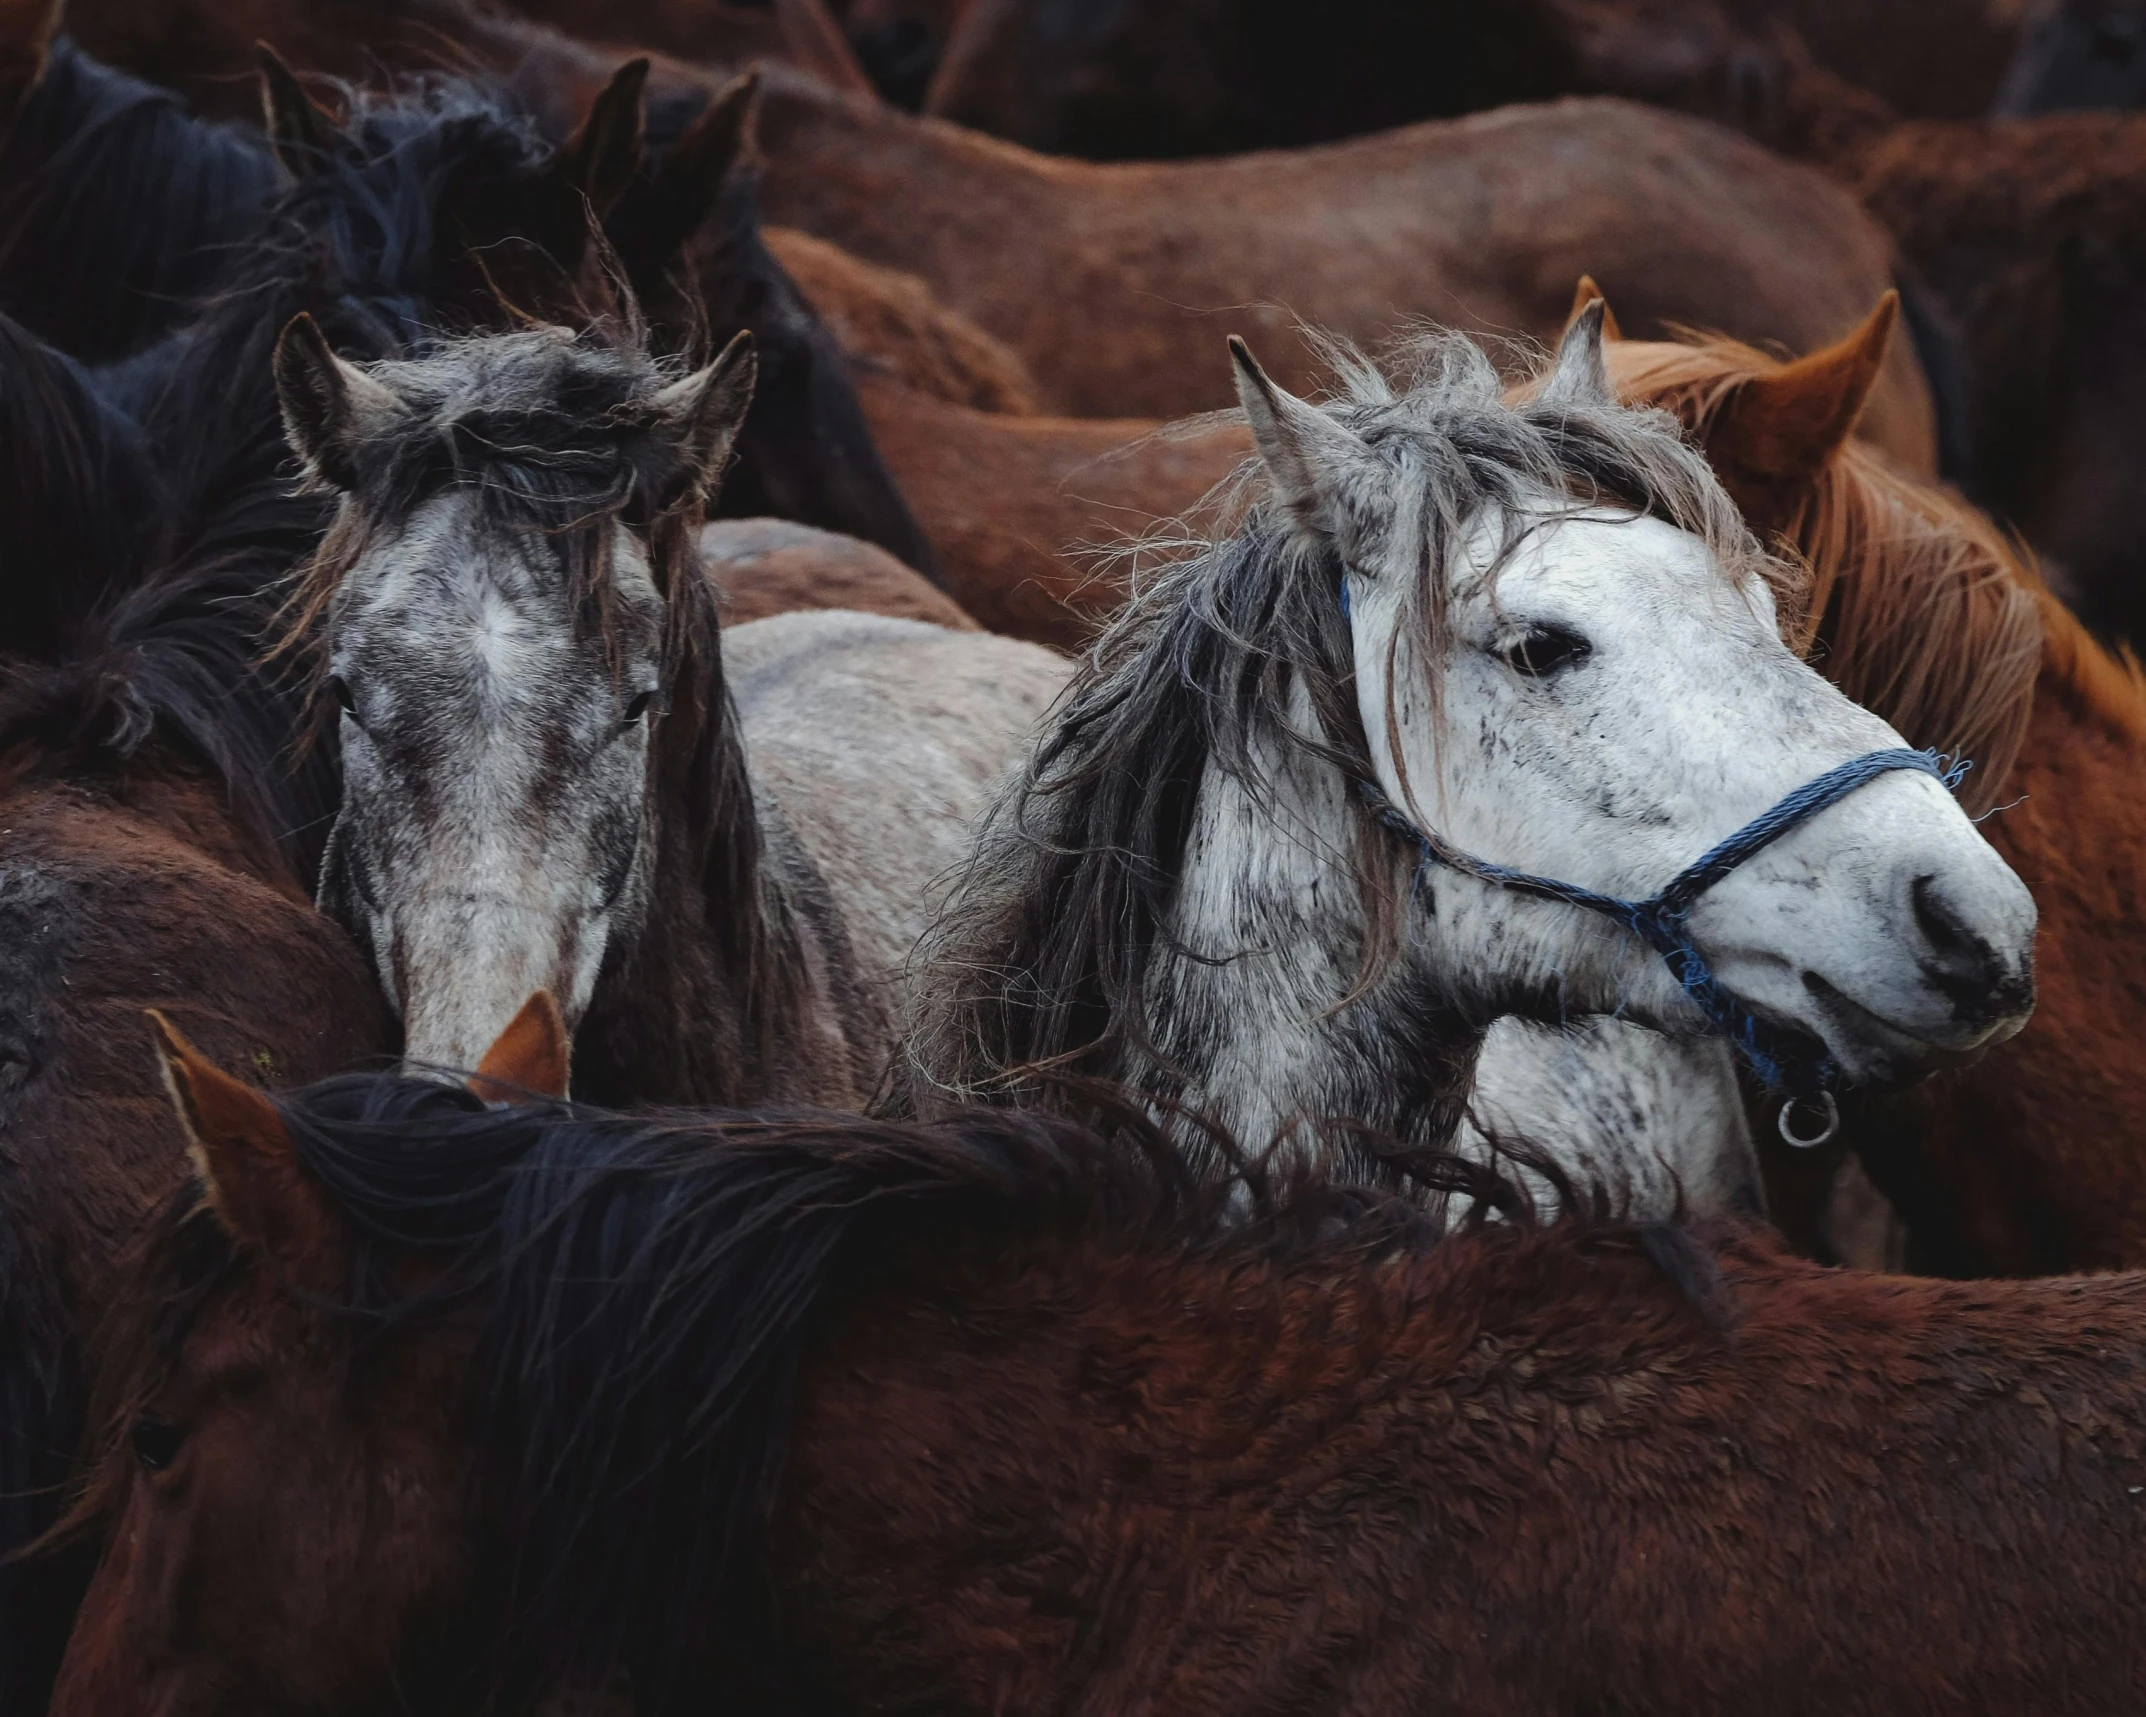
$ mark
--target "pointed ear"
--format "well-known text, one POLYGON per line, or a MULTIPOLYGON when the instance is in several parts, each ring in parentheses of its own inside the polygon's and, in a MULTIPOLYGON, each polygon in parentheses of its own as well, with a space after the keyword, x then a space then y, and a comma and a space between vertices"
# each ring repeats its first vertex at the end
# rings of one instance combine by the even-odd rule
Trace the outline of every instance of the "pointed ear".
POLYGON ((833 16, 823 0, 772 0, 777 22, 791 61, 833 87, 879 101, 879 92, 855 53, 839 22, 833 16))
POLYGON ((305 178, 325 164, 339 129, 332 117, 313 101, 291 68, 269 44, 257 41, 256 48, 264 126, 279 162, 296 178, 305 178))
POLYGON ((595 99, 583 123, 562 150, 553 169, 559 180, 583 197, 601 219, 642 170, 645 146, 644 88, 651 63, 645 56, 624 63, 595 99))
POLYGON ((557 1000, 548 989, 534 991, 490 1048, 467 1083, 472 1092, 487 1102, 509 1104, 525 1101, 530 1093, 564 1099, 569 1089, 570 1041, 557 1000))
POLYGON ((1606 344, 1620 341, 1623 337, 1613 310, 1608 306, 1606 297, 1591 275, 1582 275, 1579 279, 1564 332, 1569 334, 1573 325, 1590 304, 1599 302, 1603 303, 1601 340, 1606 344))
POLYGON ((1608 308, 1606 300, 1598 297, 1579 307, 1562 337, 1556 358, 1537 395, 1540 404, 1566 408, 1615 404, 1615 396, 1607 375, 1602 352, 1603 330, 1608 308))
POLYGON ((678 435, 688 462, 698 474, 702 493, 713 495, 751 404, 757 375, 757 360, 750 332, 739 332, 712 364, 661 391, 656 402, 678 435))
POLYGON ((290 1281, 317 1292, 330 1293, 340 1286, 341 1246, 337 1221, 323 1192, 302 1163, 277 1108, 264 1093, 224 1073, 197 1050, 161 1012, 149 1010, 164 1076, 189 1143, 189 1152, 215 1213, 234 1239, 261 1247, 290 1281))
POLYGON ((1356 533, 1346 498, 1353 481, 1376 471, 1376 456, 1359 436, 1324 412, 1280 388, 1272 381, 1241 338, 1233 335, 1228 338, 1236 389, 1259 455, 1277 497, 1305 528, 1323 537, 1346 554, 1356 533))
POLYGON ((335 354, 314 319, 302 312, 286 325, 276 344, 273 367, 287 440, 316 480, 343 492, 355 488, 358 478, 357 452, 364 441, 386 429, 404 410, 396 394, 335 354))
POLYGON ((1860 326, 1840 342, 1746 382, 1717 415, 1706 436, 1706 452, 1733 492, 1752 483, 1782 486, 1807 482, 1818 474, 1848 440, 1882 368, 1900 304, 1897 292, 1888 291, 1860 326))
POLYGON ((737 165, 754 159, 762 76, 756 65, 725 85, 681 134, 665 158, 646 197, 636 198, 637 217, 631 231, 618 235, 622 258, 637 292, 650 293, 716 205, 726 178, 737 165))

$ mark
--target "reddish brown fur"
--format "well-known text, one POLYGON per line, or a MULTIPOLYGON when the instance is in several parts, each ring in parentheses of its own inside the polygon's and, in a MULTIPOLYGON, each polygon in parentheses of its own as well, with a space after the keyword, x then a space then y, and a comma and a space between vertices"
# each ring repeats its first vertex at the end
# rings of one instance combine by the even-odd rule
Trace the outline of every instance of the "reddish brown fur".
POLYGON ((6 900, 21 917, 6 1007, 29 1061, 0 1098, 15 1215, 36 1225, 79 1324, 94 1324, 106 1308, 119 1247, 188 1171, 160 1076, 143 1038, 142 1009, 158 1007, 222 1063, 272 1085, 319 1077, 391 1046, 390 1026, 366 968, 340 929, 316 913, 289 872, 240 832, 217 782, 161 759, 103 785, 19 779, 0 796, 0 865, 10 870, 6 900))
POLYGON ((977 623, 944 592, 881 549, 859 540, 778 519, 718 521, 703 528, 699 540, 701 557, 721 591, 724 625, 734 625, 780 613, 825 608, 852 609, 926 621, 958 630, 979 630, 977 623))
POLYGON ((831 244, 793 229, 771 228, 763 233, 769 249, 825 322, 852 363, 916 391, 982 411, 1031 415, 1039 410, 1037 384, 1013 349, 945 306, 917 276, 866 263, 831 244))
MULTIPOLYGON (((1971 1286, 1817 1269, 1752 1238, 1718 1243, 1719 1295, 1695 1305, 1628 1231, 1597 1223, 1495 1228, 1421 1251, 1349 1238, 1194 1244, 1122 1221, 963 1242, 958 1229, 837 1270, 803 1348, 765 1558, 747 1588, 769 1594, 769 1617, 719 1609, 679 1691, 777 1708, 1190 1714, 1647 1711, 1860 1714, 2126 1711, 2146 1671, 2137 1611, 2146 1590, 2146 1277, 1971 1286)), ((291 1296, 241 1232, 171 1367, 152 1349, 118 1354, 114 1407, 186 1431, 170 1473, 142 1470, 120 1440, 96 1476, 111 1543, 71 1645, 53 1717, 196 1717, 234 1701, 354 1713, 440 1707, 434 1639, 453 1634, 495 1524, 467 1476, 474 1447, 458 1412, 478 1314, 398 1324, 353 1355, 354 1326, 291 1296)), ((303 1280, 335 1280, 340 1258, 321 1256, 303 1280)))
POLYGON ((1064 648, 1078 648, 1124 600, 1127 562, 1080 551, 1105 549, 1191 511, 1251 450, 1242 422, 1222 421, 1176 429, 1149 421, 992 414, 949 403, 862 371, 853 378, 875 441, 940 559, 947 591, 988 629, 1064 648))
POLYGON ((861 1708, 1189 1713, 1462 1711, 2111 1712, 2128 1708, 2146 1667, 2133 1616, 2146 1569, 2136 1490, 2146 1479, 2146 1283, 2135 1277, 1977 1289, 1821 1271, 1747 1241, 1721 1256, 1734 1329, 1717 1335, 1628 1244, 1555 1232, 1493 1237, 1363 1272, 1201 1265, 1062 1248, 850 1306, 806 1374, 773 1576, 803 1648, 861 1708))

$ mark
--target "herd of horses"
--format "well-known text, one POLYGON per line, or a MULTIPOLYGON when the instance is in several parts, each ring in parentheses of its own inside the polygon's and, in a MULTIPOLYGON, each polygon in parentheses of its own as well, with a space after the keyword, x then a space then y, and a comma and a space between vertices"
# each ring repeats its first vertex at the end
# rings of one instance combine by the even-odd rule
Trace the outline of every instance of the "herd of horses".
POLYGON ((2117 0, 2047 3, 1993 44, 1980 6, 1917 0, 1884 37, 1944 43, 1892 65, 1826 0, 1529 0, 1425 40, 1366 3, 1300 55, 1298 10, 1227 0, 1068 8, 1012 0, 474 5, 470 0, 0 0, 0 1489, 0 1710, 71 1717, 709 1710, 2118 1712, 2146 1685, 2146 1080, 2146 676, 2121 642, 2137 599, 2137 152, 2122 68, 2146 24, 2117 0))

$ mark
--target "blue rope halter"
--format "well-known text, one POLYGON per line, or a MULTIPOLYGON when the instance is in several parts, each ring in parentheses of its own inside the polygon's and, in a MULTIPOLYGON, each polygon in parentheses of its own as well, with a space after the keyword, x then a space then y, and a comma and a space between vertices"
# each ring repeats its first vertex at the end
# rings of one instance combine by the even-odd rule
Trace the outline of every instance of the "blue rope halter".
POLYGON ((1905 769, 1927 773, 1953 789, 1971 765, 1952 764, 1935 752, 1892 747, 1852 759, 1808 782, 1706 852, 1650 898, 1626 899, 1486 861, 1458 851, 1407 819, 1373 781, 1358 781, 1359 793, 1380 823, 1418 848, 1417 881, 1435 864, 1513 891, 1556 900, 1609 917, 1656 950, 1694 1003, 1769 1089, 1792 1099, 1825 1097, 1845 1082, 1842 1070, 1816 1038, 1767 1024, 1723 988, 1692 940, 1687 921, 1700 896, 1768 846, 1881 775, 1905 769))
MULTIPOLYGON (((1417 846, 1416 884, 1434 863, 1498 886, 1580 907, 1616 921, 1657 951, 1702 1014, 1730 1043, 1766 1088, 1790 1100, 1822 1100, 1828 1137, 1837 1111, 1832 1094, 1846 1082, 1843 1071, 1815 1037, 1767 1024, 1723 988, 1689 935, 1688 919, 1700 896, 1769 845, 1883 774, 1904 770, 1927 773, 1954 790, 1972 766, 1969 760, 1950 761, 1935 751, 1900 748, 1879 750, 1843 763, 1798 788, 1712 848, 1649 898, 1627 899, 1485 861, 1459 851, 1407 819, 1375 782, 1359 779, 1356 787, 1379 823, 1417 846)), ((1343 619, 1354 622, 1346 572, 1337 585, 1343 619)), ((1786 1107, 1779 1120, 1783 1134, 1793 1145, 1822 1142, 1794 1134, 1786 1107)))

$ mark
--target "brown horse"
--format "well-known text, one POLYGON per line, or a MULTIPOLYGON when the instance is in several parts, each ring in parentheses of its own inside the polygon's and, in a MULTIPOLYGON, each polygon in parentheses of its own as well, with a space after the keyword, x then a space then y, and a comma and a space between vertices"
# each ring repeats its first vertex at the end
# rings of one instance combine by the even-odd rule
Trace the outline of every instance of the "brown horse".
MULTIPOLYGON (((1634 330, 1684 323, 1804 350, 1835 336, 1891 281, 1891 250, 1882 232, 1834 185, 1710 124, 1612 101, 1572 102, 1418 126, 1338 145, 1177 165, 1096 165, 1047 158, 943 124, 922 121, 781 66, 769 68, 765 122, 768 214, 878 264, 910 272, 1021 355, 1053 407, 1082 415, 1170 417, 1228 404, 1213 353, 1222 333, 1246 330, 1281 359, 1278 380, 1302 387, 1318 368, 1296 339, 1296 319, 1371 343, 1411 316, 1498 335, 1555 336, 1577 274, 1590 269, 1617 295, 1634 330)), ((298 65, 362 74, 369 54, 395 63, 447 53, 504 71, 563 136, 613 69, 605 56, 527 22, 478 13, 451 0, 409 0, 390 20, 304 0, 255 0, 244 21, 298 65)), ((1933 468, 1930 401, 1912 355, 1894 351, 1868 416, 1869 432, 1914 469, 1933 468)), ((165 33, 160 63, 123 62, 189 89, 230 69, 221 20, 196 43, 165 33)), ((658 103, 709 98, 719 74, 669 62, 650 73, 658 103)))
MULTIPOLYGON (((1959 1273, 2079 1270, 2146 1263, 2146 1064, 2134 1051, 2138 961, 2146 955, 2146 811, 2135 786, 2146 763, 2146 687, 2134 662, 2108 654, 2043 586, 2013 543, 1949 491, 1902 475, 1862 441, 1805 435, 1798 459, 1783 459, 1784 425, 1838 423, 1860 359, 1856 340, 1791 365, 1720 339, 1681 344, 1615 342, 1605 349, 1624 397, 1669 408, 1693 429, 1751 518, 1813 567, 1817 666, 1915 742, 1966 753, 1979 765, 1965 790, 1974 809, 2004 808, 1981 826, 2034 891, 2040 908, 2036 1016, 2015 1040, 1906 1094, 1849 1114, 1848 1136, 1909 1223, 1921 1263, 1959 1273)), ((1791 1216, 1799 1200, 1776 1200, 1777 1215, 1791 1216)))
MULTIPOLYGON (((546 1102, 491 1110, 457 1087, 377 1076, 339 1079, 275 1100, 230 1079, 160 1023, 166 1065, 203 1179, 157 1226, 100 1369, 101 1440, 77 1526, 102 1526, 107 1547, 64 1663, 54 1717, 306 1709, 358 1714, 525 1708, 538 1683, 631 1677, 641 1708, 1197 1714, 1750 1710, 1759 1714, 2128 1710, 2146 1669, 2136 1610, 2146 1593, 2146 1280, 1967 1286, 1816 1269, 1756 1237, 1519 1220, 1445 1234, 1419 1200, 1260 1174, 1197 1173, 1131 1126, 1108 1138, 1038 1115, 968 1113, 928 1127, 804 1114, 623 1117, 546 1102)), ((558 1072, 536 1031, 486 1067, 503 1084, 558 1072)), ((1499 1191, 1456 1165, 1421 1162, 1430 1184, 1499 1191)))
POLYGON ((924 621, 958 630, 977 630, 977 623, 942 591, 882 549, 861 540, 775 518, 715 521, 703 527, 697 539, 701 562, 719 589, 723 625, 737 625, 776 614, 811 609, 841 608, 924 621))

